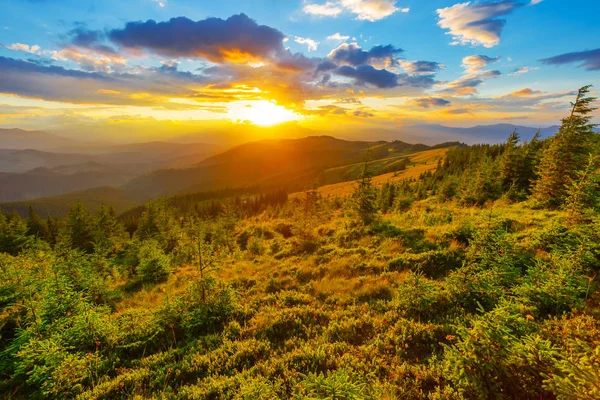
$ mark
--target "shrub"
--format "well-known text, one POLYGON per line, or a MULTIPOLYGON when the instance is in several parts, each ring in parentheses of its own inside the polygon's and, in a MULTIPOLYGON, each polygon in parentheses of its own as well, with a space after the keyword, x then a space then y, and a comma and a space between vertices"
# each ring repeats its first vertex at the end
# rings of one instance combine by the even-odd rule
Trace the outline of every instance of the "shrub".
POLYGON ((158 282, 166 279, 170 274, 172 270, 171 265, 171 260, 169 255, 165 254, 158 242, 153 240, 145 240, 139 248, 138 253, 139 264, 137 271, 144 280, 154 282, 158 282))

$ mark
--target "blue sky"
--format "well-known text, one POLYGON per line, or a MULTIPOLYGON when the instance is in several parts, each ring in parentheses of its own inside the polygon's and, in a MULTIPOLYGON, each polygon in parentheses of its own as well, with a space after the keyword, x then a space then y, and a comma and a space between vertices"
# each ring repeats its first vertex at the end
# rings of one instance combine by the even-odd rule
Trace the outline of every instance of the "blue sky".
POLYGON ((170 121, 238 121, 263 114, 249 121, 261 125, 294 120, 312 127, 336 121, 354 126, 391 127, 425 122, 461 126, 510 121, 525 125, 543 125, 558 122, 577 88, 590 83, 600 88, 600 26, 597 22, 600 3, 594 0, 570 2, 555 0, 499 0, 467 2, 443 0, 278 0, 202 1, 190 0, 3 0, 0 16, 0 73, 9 78, 0 83, 0 126, 60 128, 61 124, 104 124, 109 120, 170 121), (211 38, 211 26, 221 29, 223 38, 211 38), (170 22, 175 17, 186 17, 186 21, 170 22), (239 112, 246 107, 256 111, 248 113, 239 112), (243 13, 243 19, 227 19, 243 13))

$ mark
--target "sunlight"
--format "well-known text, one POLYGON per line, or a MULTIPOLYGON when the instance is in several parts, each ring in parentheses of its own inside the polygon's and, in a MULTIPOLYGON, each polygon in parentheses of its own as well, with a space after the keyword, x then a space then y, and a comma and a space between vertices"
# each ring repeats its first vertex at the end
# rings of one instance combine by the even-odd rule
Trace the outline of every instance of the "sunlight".
POLYGON ((263 100, 258 100, 254 101, 244 101, 234 102, 229 105, 229 116, 232 121, 239 122, 249 122, 256 125, 263 126, 270 126, 301 119, 302 116, 290 110, 271 101, 263 100))

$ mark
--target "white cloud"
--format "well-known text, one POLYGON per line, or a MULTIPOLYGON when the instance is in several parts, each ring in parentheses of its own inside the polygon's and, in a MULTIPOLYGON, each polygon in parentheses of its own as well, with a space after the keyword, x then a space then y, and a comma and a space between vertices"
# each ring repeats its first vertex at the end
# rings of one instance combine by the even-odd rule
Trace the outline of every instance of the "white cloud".
POLYGON ((530 3, 530 5, 535 5, 540 3, 544 1, 542 0, 531 0, 530 3))
POLYGON ((540 67, 536 67, 524 66, 526 67, 519 68, 517 69, 513 72, 507 75, 510 76, 516 76, 521 75, 527 73, 531 71, 538 70, 539 68, 540 67))
POLYGON ((159 7, 164 8, 167 4, 167 0, 153 0, 159 7))
POLYGON ((306 4, 303 9, 305 13, 319 16, 323 16, 334 17, 338 15, 343 12, 342 7, 338 4, 330 2, 327 2, 323 4, 306 4))
POLYGON ((498 1, 483 3, 473 3, 469 2, 456 4, 450 7, 436 10, 440 19, 438 25, 442 28, 448 30, 447 34, 451 35, 453 39, 452 45, 480 45, 489 48, 499 44, 501 33, 506 21, 499 18, 510 13, 515 9, 520 7, 524 4, 513 0, 502 0, 498 1))
POLYGON ((318 42, 312 39, 308 38, 304 38, 296 36, 294 40, 295 42, 300 44, 304 44, 308 46, 308 52, 312 51, 316 51, 320 42, 318 42))
POLYGON ((351 37, 342 35, 338 32, 334 34, 327 37, 328 40, 337 41, 345 41, 349 39, 351 37))
POLYGON ((36 45, 31 46, 24 44, 19 43, 15 43, 5 47, 11 50, 17 51, 21 51, 26 52, 31 54, 42 55, 40 46, 36 45))
POLYGON ((49 57, 55 61, 71 61, 76 63, 83 69, 90 71, 102 71, 107 72, 111 71, 111 66, 123 66, 126 62, 126 58, 117 55, 109 56, 97 53, 90 50, 73 47, 69 47, 59 50, 45 50, 37 45, 30 45, 19 43, 15 43, 5 47, 10 50, 27 52, 26 53, 49 57))
POLYGON ((463 68, 465 69, 467 73, 475 73, 480 71, 488 65, 499 61, 500 57, 490 57, 482 55, 474 55, 468 56, 463 58, 462 63, 463 68))
POLYGON ((335 1, 328 1, 322 4, 306 4, 303 8, 304 12, 314 15, 335 17, 345 11, 356 15, 356 19, 369 21, 373 22, 387 17, 397 12, 407 13, 411 8, 400 8, 396 7, 396 0, 337 0, 335 1))

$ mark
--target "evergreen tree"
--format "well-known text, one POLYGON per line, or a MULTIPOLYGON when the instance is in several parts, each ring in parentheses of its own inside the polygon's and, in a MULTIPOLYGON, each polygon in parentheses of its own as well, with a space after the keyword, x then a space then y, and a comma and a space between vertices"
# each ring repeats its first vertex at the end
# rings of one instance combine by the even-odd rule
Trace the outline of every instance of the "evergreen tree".
POLYGON ((28 218, 26 222, 27 228, 27 234, 47 241, 48 235, 48 228, 46 224, 35 211, 32 206, 29 206, 28 213, 28 218))
POLYGON ((81 250, 87 253, 92 253, 94 250, 93 240, 94 242, 95 223, 93 217, 82 203, 78 202, 75 206, 70 209, 66 219, 66 238, 71 247, 72 248, 81 250))
POLYGON ((377 208, 377 190, 373 185, 371 175, 368 166, 368 161, 366 161, 364 165, 362 175, 353 194, 353 209, 361 221, 365 225, 369 225, 377 219, 378 206, 377 208))
POLYGON ((102 205, 97 213, 96 222, 96 228, 94 234, 94 246, 96 250, 112 252, 116 251, 122 248, 129 237, 124 228, 119 222, 116 217, 116 214, 113 208, 102 205))
POLYGON ((519 145, 520 137, 516 130, 508 136, 509 137, 505 145, 505 149, 500 162, 500 170, 502 182, 502 189, 506 192, 520 185, 520 175, 523 158, 521 149, 519 145))
POLYGON ((567 192, 567 197, 565 207, 569 213, 569 218, 572 223, 579 223, 586 222, 589 216, 598 210, 600 199, 600 175, 596 172, 597 166, 593 156, 590 153, 588 164, 586 168, 578 173, 578 177, 572 183, 567 192))
POLYGON ((579 172, 586 168, 588 155, 593 151, 593 143, 595 134, 593 130, 594 126, 591 122, 593 108, 590 104, 596 99, 588 95, 591 86, 586 86, 579 89, 576 100, 572 105, 571 114, 562 120, 562 124, 558 132, 553 138, 549 148, 545 151, 537 172, 539 177, 534 189, 534 199, 543 206, 556 207, 562 205, 567 197, 568 189, 578 177, 579 172))

